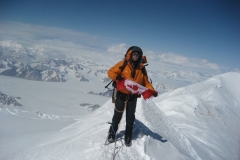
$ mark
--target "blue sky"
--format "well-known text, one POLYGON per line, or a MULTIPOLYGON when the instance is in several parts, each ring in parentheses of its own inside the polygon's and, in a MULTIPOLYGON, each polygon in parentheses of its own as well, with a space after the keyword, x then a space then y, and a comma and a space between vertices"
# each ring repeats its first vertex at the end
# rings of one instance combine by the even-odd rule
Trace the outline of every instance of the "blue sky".
MULTIPOLYGON (((151 51, 158 54, 167 53, 172 53, 187 57, 205 59, 222 67, 235 68, 240 68, 240 2, 232 0, 179 0, 161 1, 131 0, 82 0, 78 1, 48 0, 36 0, 32 1, 28 0, 0 0, 0 23, 17 22, 28 24, 67 29, 87 34, 98 38, 99 43, 98 47, 103 50, 113 45, 124 44, 124 50, 132 45, 138 45, 145 51, 151 51)), ((88 44, 90 46, 96 47, 98 45, 88 44)), ((72 41, 70 37, 68 41, 72 41)))

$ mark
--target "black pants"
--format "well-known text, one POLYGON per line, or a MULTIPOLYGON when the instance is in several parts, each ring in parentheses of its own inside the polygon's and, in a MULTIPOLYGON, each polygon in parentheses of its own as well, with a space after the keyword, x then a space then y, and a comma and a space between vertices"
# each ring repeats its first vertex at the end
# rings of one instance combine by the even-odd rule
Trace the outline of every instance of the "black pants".
MULTIPOLYGON (((114 114, 112 119, 112 123, 115 133, 118 129, 118 125, 122 117, 123 111, 124 111, 124 107, 125 103, 124 103, 127 99, 127 105, 125 109, 126 115, 126 125, 125 136, 127 136, 132 137, 133 123, 134 125, 135 117, 135 112, 136 108, 137 100, 138 95, 133 95, 135 96, 129 95, 127 95, 120 92, 118 92, 116 102, 115 100, 115 105, 114 114)), ((113 133, 112 129, 110 126, 109 132, 112 133, 113 133)))

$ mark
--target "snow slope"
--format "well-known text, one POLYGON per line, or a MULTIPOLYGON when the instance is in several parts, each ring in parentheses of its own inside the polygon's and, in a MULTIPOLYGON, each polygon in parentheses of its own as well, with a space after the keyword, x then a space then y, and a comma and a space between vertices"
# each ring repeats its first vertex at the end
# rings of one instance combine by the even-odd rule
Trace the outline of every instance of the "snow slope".
MULTIPOLYGON (((152 101, 146 102, 139 98, 137 105, 136 118, 133 133, 133 143, 131 147, 125 147, 123 142, 125 122, 125 116, 121 121, 117 144, 115 159, 142 160, 140 159, 183 160, 201 159, 204 160, 210 159, 219 160, 231 159, 232 160, 239 160, 240 140, 240 97, 240 88, 239 84, 240 78, 240 73, 232 72, 213 77, 206 81, 175 90, 161 95, 152 101)), ((26 143, 23 148, 19 151, 15 148, 4 149, 13 154, 1 154, 0 159, 19 160, 50 160, 54 159, 63 160, 67 159, 72 160, 87 159, 91 160, 100 159, 112 159, 112 155, 114 148, 113 144, 105 146, 105 142, 109 125, 105 123, 111 120, 114 108, 114 106, 109 99, 104 105, 92 113, 61 129, 47 132, 36 134, 29 133, 27 142, 24 142, 19 139, 13 139, 13 142, 26 143)), ((3 145, 8 146, 11 142, 1 140, 1 152, 3 151, 3 145)), ((8 115, 8 121, 12 120, 16 116, 12 115, 11 119, 8 115)), ((12 128, 10 124, 7 124, 6 129, 12 128)), ((5 115, 2 107, 0 114, 5 115)), ((54 121, 49 126, 54 126, 54 121)))

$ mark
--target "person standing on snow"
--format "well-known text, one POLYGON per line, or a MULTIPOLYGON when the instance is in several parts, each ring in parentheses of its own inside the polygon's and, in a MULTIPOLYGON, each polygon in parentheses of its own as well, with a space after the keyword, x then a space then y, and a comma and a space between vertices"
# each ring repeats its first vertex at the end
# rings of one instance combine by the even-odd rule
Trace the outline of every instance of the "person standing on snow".
MULTIPOLYGON (((146 57, 144 60, 142 49, 136 46, 131 46, 128 50, 125 56, 125 61, 127 61, 127 63, 123 70, 121 70, 122 65, 123 67, 124 61, 120 61, 114 66, 108 70, 108 77, 114 81, 120 81, 124 79, 128 79, 133 81, 149 89, 154 90, 154 89, 151 83, 149 82, 146 70, 144 66, 144 63, 146 63, 146 57)), ((112 125, 110 126, 108 138, 108 142, 111 143, 115 141, 115 136, 118 129, 119 122, 121 121, 122 115, 124 111, 125 102, 126 104, 126 123, 125 136, 124 138, 126 147, 131 145, 132 137, 132 132, 135 119, 135 113, 137 101, 137 98, 141 96, 137 94, 132 94, 131 92, 126 89, 121 89, 123 90, 118 90, 116 96, 114 114, 112 118, 112 125)), ((157 96, 157 92, 154 96, 155 97, 157 96)))

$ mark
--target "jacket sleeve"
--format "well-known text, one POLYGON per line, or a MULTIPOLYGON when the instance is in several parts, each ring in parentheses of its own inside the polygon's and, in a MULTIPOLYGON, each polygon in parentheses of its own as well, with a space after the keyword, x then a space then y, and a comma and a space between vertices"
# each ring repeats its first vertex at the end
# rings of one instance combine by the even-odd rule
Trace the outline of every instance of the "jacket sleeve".
POLYGON ((115 66, 111 67, 108 71, 108 77, 113 80, 116 80, 117 74, 118 76, 121 72, 121 69, 120 68, 123 64, 125 62, 122 61, 118 62, 115 66))

